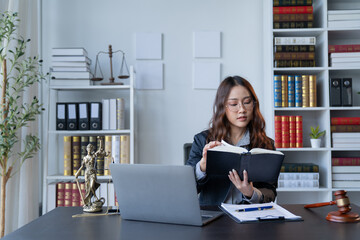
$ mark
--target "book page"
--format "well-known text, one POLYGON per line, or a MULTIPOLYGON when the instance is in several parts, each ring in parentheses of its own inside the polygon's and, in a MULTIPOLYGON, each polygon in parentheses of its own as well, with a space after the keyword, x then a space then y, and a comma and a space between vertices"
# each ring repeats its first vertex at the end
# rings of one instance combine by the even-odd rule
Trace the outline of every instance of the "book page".
POLYGON ((218 151, 227 152, 240 153, 238 154, 249 152, 253 154, 267 154, 267 153, 271 154, 275 154, 284 155, 282 152, 278 151, 260 148, 254 148, 249 151, 246 149, 245 148, 232 145, 223 140, 221 141, 222 145, 214 147, 214 148, 208 150, 218 151))
POLYGON ((289 220, 302 220, 301 216, 298 216, 293 214, 275 203, 271 202, 270 203, 254 204, 239 204, 241 205, 234 204, 230 204, 222 203, 221 206, 223 210, 224 210, 229 214, 240 222, 251 222, 265 220, 282 220, 280 219, 289 220), (255 208, 268 207, 270 206, 271 208, 263 210, 247 211, 240 211, 244 209, 255 208))

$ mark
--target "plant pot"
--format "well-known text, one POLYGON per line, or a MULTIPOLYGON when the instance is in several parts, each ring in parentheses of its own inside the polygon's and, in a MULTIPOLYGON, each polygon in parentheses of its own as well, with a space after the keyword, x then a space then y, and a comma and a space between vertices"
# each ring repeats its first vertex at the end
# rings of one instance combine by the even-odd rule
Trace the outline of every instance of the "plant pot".
POLYGON ((311 147, 314 148, 320 148, 321 144, 321 139, 310 139, 311 143, 311 147))

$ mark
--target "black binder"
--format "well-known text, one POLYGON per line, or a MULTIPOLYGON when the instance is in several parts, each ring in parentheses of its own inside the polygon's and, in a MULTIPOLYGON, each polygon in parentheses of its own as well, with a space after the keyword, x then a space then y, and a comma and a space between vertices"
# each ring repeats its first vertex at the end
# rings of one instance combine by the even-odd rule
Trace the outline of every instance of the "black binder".
POLYGON ((78 130, 78 104, 76 103, 67 103, 67 130, 78 130))
POLYGON ((90 127, 89 126, 90 113, 89 108, 89 103, 85 102, 86 103, 79 103, 79 130, 89 130, 90 127))
POLYGON ((342 106, 352 106, 352 78, 343 78, 341 84, 342 89, 341 93, 342 97, 342 106))
POLYGON ((90 104, 90 130, 101 130, 102 128, 102 103, 98 102, 93 102, 91 103, 90 104))
POLYGON ((56 103, 56 130, 66 130, 67 126, 66 120, 67 118, 67 110, 66 103, 56 103))
POLYGON ((342 105, 341 100, 341 79, 339 78, 331 78, 330 81, 330 106, 340 106, 342 105))

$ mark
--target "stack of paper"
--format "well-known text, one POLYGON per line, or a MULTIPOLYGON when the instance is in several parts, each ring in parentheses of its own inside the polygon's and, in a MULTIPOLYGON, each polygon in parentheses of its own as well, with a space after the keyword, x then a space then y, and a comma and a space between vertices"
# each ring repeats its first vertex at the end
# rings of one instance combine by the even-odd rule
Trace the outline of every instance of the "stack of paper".
POLYGON ((329 10, 328 13, 328 27, 331 28, 349 28, 360 27, 360 10, 329 10))

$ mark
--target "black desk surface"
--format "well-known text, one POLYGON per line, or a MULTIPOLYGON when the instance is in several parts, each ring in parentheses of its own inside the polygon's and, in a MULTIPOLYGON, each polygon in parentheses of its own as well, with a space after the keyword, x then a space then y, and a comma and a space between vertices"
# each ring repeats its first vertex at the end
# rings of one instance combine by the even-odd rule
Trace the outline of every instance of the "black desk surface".
MULTIPOLYGON (((329 206, 307 210, 303 208, 303 205, 298 204, 294 205, 281 205, 294 214, 302 216, 304 221, 296 222, 270 222, 239 224, 234 221, 226 215, 215 221, 203 227, 199 227, 179 225, 122 220, 119 215, 91 217, 72 218, 72 215, 83 212, 81 207, 63 207, 57 208, 4 237, 3 240, 30 239, 43 239, 56 240, 79 239, 154 239, 158 240, 167 239, 183 239, 187 240, 194 239, 260 239, 264 240, 299 239, 303 240, 320 239, 334 239, 338 240, 343 239, 349 240, 354 239, 360 239, 360 223, 335 223, 327 221, 325 218, 328 212, 337 210, 337 206, 329 206)), ((353 212, 360 213, 360 208, 352 204, 353 212)))

